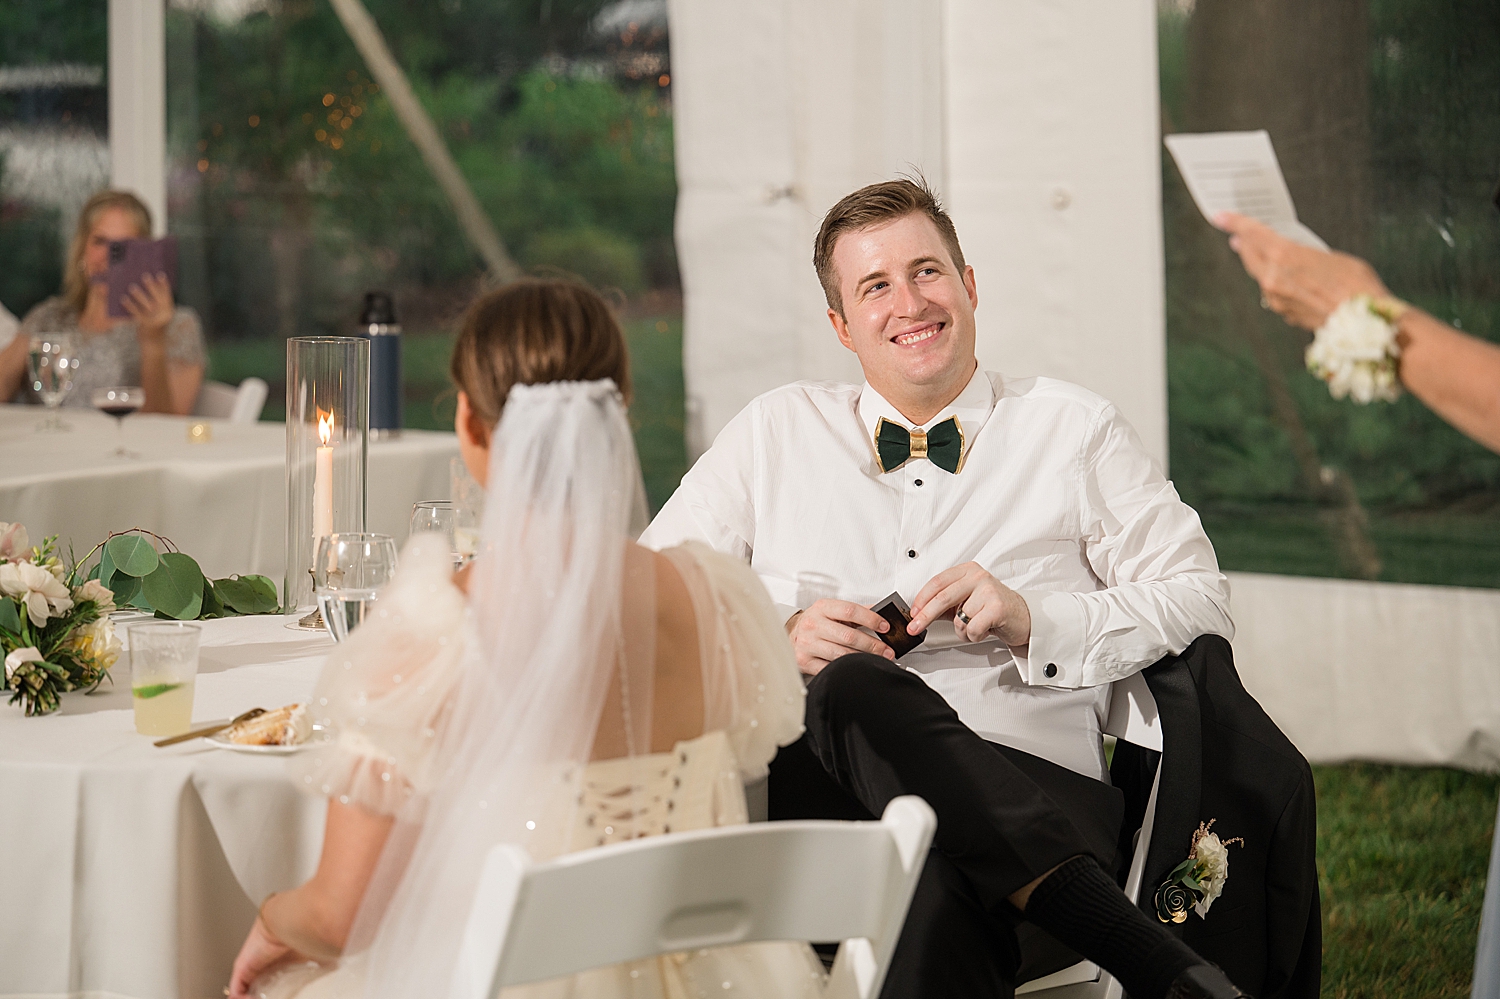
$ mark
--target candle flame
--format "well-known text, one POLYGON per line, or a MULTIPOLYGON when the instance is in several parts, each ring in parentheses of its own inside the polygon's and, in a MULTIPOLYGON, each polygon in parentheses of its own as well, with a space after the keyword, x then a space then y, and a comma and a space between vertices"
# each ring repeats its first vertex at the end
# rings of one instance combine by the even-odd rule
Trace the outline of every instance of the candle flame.
POLYGON ((322 410, 318 410, 318 431, 320 443, 325 446, 329 445, 331 441, 334 427, 334 422, 333 415, 331 411, 325 416, 322 410))

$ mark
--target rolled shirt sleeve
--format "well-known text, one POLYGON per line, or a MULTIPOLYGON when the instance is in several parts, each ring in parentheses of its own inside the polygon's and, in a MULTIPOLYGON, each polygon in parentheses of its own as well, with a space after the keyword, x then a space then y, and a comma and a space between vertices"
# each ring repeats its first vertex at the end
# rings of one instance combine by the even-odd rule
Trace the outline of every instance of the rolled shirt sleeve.
POLYGON ((1038 588, 1019 590, 1032 616, 1030 646, 1011 650, 1027 684, 1072 688, 1100 685, 1126 677, 1170 654, 1178 654, 1199 636, 1213 633, 1232 640, 1234 630, 1229 611, 1229 587, 1196 512, 1184 503, 1113 404, 1106 404, 1098 412, 1081 454, 1080 534, 1087 562, 1104 587, 1093 592, 1065 592, 1038 588))

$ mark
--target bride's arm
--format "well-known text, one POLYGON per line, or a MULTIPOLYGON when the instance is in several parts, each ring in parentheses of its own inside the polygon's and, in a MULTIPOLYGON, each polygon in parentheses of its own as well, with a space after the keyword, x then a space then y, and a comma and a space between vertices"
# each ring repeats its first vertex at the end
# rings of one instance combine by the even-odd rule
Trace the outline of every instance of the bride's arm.
POLYGON ((234 964, 229 993, 232 999, 248 999, 253 982, 264 971, 288 957, 304 956, 327 961, 339 957, 394 819, 330 800, 319 867, 311 879, 296 889, 270 896, 265 903, 234 964))

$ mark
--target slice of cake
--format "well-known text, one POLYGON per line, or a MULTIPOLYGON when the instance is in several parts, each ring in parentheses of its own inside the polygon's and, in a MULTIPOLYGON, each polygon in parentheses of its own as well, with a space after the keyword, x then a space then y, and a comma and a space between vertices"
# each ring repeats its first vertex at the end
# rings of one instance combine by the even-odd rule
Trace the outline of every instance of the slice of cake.
POLYGON ((296 745, 305 741, 311 731, 311 721, 303 704, 298 703, 285 706, 237 723, 225 731, 225 738, 237 744, 250 745, 296 745))

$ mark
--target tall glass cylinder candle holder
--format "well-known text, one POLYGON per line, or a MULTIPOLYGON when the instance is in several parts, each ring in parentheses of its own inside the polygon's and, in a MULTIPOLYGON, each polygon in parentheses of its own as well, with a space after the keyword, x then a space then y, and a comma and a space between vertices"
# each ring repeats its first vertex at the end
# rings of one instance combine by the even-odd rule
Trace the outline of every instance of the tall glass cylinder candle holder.
POLYGON ((369 385, 370 341, 360 337, 300 337, 287 339, 286 430, 287 535, 284 604, 287 611, 307 609, 314 604, 311 569, 318 538, 333 533, 365 531, 369 421, 369 385))

